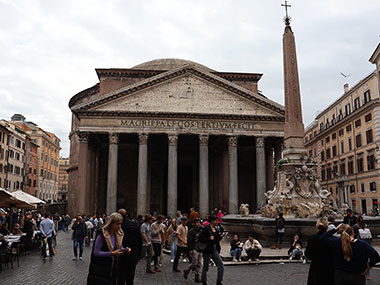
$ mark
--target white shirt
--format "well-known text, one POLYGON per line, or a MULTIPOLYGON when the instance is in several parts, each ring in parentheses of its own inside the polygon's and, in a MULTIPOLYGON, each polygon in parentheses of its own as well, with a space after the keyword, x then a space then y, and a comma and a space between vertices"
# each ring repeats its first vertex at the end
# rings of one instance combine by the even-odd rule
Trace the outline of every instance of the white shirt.
POLYGON ((244 248, 246 251, 250 249, 252 249, 256 247, 257 249, 262 250, 262 246, 261 245, 258 241, 254 239, 252 243, 249 239, 244 243, 244 248))

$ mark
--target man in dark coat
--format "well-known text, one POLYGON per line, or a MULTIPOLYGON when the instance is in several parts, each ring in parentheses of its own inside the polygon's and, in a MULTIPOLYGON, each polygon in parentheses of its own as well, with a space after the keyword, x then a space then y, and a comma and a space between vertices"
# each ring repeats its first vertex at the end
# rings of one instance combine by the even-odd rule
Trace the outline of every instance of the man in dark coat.
POLYGON ((351 209, 348 208, 346 211, 346 216, 344 218, 343 223, 346 224, 350 225, 352 228, 357 222, 356 216, 353 213, 351 209))
POLYGON ((119 257, 119 263, 120 261, 119 270, 120 275, 118 279, 118 285, 133 285, 136 266, 139 260, 141 252, 142 242, 142 238, 140 232, 140 228, 137 222, 130 220, 127 213, 125 209, 121 209, 118 211, 123 217, 123 222, 121 227, 124 233, 123 244, 124 248, 128 247, 131 249, 131 253, 127 255, 126 254, 119 257))
POLYGON ((314 235, 310 237, 308 243, 307 247, 305 251, 305 255, 307 259, 311 260, 311 264, 310 266, 307 285, 334 285, 334 272, 333 255, 333 251, 324 244, 320 239, 321 235, 326 232, 328 225, 327 219, 319 219, 317 223, 317 228, 318 232, 314 235))

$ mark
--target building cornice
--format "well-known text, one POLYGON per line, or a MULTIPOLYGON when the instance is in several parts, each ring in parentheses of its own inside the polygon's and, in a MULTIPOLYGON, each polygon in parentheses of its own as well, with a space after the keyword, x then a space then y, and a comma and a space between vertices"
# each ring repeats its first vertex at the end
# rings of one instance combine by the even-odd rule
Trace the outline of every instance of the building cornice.
MULTIPOLYGON (((113 111, 81 111, 77 113, 79 118, 86 117, 98 117, 96 116, 104 117, 121 117, 138 118, 142 117, 147 118, 182 118, 186 119, 190 118, 203 119, 216 119, 239 120, 259 121, 278 122, 284 122, 285 118, 281 116, 266 116, 244 115, 215 114, 188 113, 180 113, 158 112, 131 112, 123 111, 125 112, 113 111)), ((71 136, 75 131, 69 134, 71 136)))
POLYGON ((97 84, 78 93, 71 98, 68 105, 69 107, 70 108, 75 105, 78 101, 86 97, 91 96, 100 92, 100 83, 97 83, 97 84))

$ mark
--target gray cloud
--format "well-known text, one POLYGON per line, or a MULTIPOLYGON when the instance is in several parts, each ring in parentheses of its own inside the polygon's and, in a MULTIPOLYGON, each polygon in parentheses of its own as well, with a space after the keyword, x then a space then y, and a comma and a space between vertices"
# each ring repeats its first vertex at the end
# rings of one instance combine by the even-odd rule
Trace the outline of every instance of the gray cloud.
MULTIPOLYGON (((257 72, 265 74, 258 87, 271 99, 283 104, 282 40, 284 11, 280 4, 284 1, 232 0, 207 1, 201 0, 187 1, 183 0, 107 1, 20 1, 0 0, 0 118, 9 119, 13 113, 21 113, 45 129, 56 133, 62 140, 62 155, 67 157, 71 115, 67 105, 72 95, 98 82, 94 68, 131 67, 142 62, 161 57, 173 57, 189 59, 221 71, 257 72)), ((317 110, 322 110, 342 94, 343 85, 346 81, 352 86, 375 68, 367 61, 379 41, 380 27, 378 16, 380 2, 375 0, 360 1, 348 0, 334 0, 307 1, 293 0, 289 12, 293 19, 292 27, 296 37, 305 126, 312 121, 317 110), (345 80, 338 72, 353 74, 345 80)))

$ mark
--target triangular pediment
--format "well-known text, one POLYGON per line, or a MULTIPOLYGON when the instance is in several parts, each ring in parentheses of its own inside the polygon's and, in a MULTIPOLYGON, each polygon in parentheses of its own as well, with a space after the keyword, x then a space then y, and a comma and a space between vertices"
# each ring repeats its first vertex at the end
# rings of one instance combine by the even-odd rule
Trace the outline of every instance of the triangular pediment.
POLYGON ((152 112, 175 113, 192 113, 209 115, 210 114, 262 116, 278 116, 282 117, 284 113, 282 106, 268 99, 263 96, 249 91, 217 76, 191 66, 189 66, 173 71, 169 71, 156 77, 136 85, 127 87, 102 96, 97 100, 82 105, 77 107, 77 111, 98 112, 152 112))

